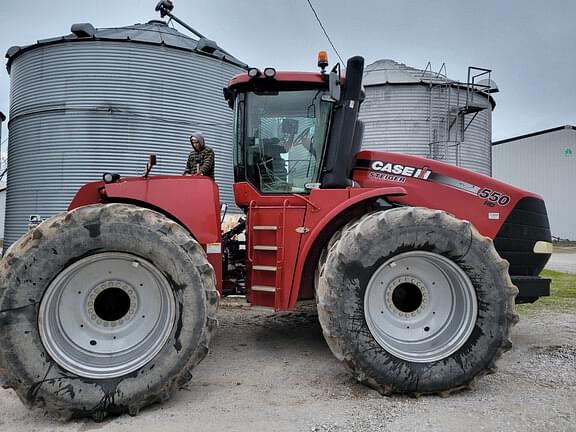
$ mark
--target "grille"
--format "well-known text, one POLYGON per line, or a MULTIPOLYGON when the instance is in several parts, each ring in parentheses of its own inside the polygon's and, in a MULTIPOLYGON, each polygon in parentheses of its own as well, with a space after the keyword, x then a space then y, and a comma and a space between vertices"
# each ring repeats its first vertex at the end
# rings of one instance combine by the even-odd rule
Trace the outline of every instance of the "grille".
POLYGON ((520 200, 502 226, 494 240, 495 247, 499 254, 510 263, 510 275, 517 276, 536 276, 542 271, 550 256, 549 254, 535 254, 532 249, 537 241, 544 241, 551 242, 551 234, 544 200, 532 197, 527 197, 520 200))

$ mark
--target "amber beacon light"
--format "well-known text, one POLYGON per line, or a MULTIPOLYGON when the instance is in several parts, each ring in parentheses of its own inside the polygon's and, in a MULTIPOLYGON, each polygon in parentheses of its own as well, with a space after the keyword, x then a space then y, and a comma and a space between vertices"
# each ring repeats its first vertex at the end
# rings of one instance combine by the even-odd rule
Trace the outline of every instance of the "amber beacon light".
POLYGON ((319 51, 318 56, 318 68, 319 66, 322 70, 322 72, 323 74, 325 69, 328 65, 328 55, 326 51, 319 51))

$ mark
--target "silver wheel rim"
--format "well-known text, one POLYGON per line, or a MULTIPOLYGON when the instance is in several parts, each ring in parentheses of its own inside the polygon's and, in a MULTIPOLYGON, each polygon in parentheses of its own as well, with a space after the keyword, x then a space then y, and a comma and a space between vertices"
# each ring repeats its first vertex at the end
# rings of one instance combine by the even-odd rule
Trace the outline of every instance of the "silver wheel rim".
POLYGON ((400 254, 382 264, 375 272, 368 283, 364 298, 364 311, 367 324, 373 336, 380 346, 393 355, 403 360, 420 363, 428 363, 446 358, 462 347, 474 329, 477 316, 477 301, 474 288, 470 280, 463 270, 451 260, 443 256, 425 251, 413 251, 400 254))
POLYGON ((137 370, 155 357, 167 341, 175 322, 175 298, 170 284, 160 271, 151 263, 128 253, 108 252, 93 255, 79 260, 62 271, 47 288, 40 305, 38 322, 40 335, 43 345, 52 358, 63 368, 82 377, 102 379, 121 376, 137 370))

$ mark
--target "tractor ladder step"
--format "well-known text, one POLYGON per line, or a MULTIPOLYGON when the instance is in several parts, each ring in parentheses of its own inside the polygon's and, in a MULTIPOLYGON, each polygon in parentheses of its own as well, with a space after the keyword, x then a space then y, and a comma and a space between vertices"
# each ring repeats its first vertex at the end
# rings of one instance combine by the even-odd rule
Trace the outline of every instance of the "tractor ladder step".
POLYGON ((260 285, 255 285, 251 287, 252 292, 253 291, 268 292, 272 292, 272 293, 276 292, 276 288, 272 286, 260 285))
POLYGON ((255 225, 257 226, 253 226, 253 230, 258 231, 277 231, 278 229, 278 227, 277 226, 273 226, 255 225))
POLYGON ((254 245, 254 250, 267 251, 277 251, 278 249, 278 247, 277 246, 267 245, 254 245))
POLYGON ((252 268, 254 270, 266 271, 270 271, 274 272, 277 271, 277 267, 276 266, 258 265, 253 265, 252 268))

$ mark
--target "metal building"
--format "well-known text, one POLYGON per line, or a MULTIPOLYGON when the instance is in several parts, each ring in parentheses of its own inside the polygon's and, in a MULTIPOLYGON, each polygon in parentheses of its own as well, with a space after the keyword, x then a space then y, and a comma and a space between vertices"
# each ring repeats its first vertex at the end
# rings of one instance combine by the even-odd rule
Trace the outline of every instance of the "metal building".
POLYGON ((494 177, 516 186, 542 195, 545 200, 551 227, 552 235, 561 239, 576 240, 576 176, 576 126, 567 125, 498 141, 493 143, 493 173, 494 177))
POLYGON ((233 202, 231 154, 232 113, 222 96, 222 89, 233 75, 243 71, 246 65, 205 38, 193 39, 171 28, 162 20, 120 28, 96 29, 91 24, 75 24, 70 35, 39 41, 35 45, 9 48, 7 66, 11 79, 11 97, 9 131, 8 184, 6 223, 6 240, 9 245, 25 232, 31 214, 45 218, 64 210, 78 187, 88 181, 99 179, 103 172, 110 171, 129 176, 142 174, 148 155, 155 152, 159 161, 152 174, 182 174, 191 147, 188 138, 191 132, 201 131, 216 154, 216 177, 223 202, 233 202))
POLYGON ((438 72, 431 72, 430 63, 425 70, 416 69, 394 61, 385 59, 368 65, 365 70, 363 82, 367 96, 361 107, 360 117, 365 123, 363 148, 406 153, 444 161, 487 175, 491 175, 491 147, 492 111, 496 104, 490 94, 498 90, 490 79, 490 70, 468 67, 468 81, 463 83, 452 80, 441 73, 445 67, 438 72))

